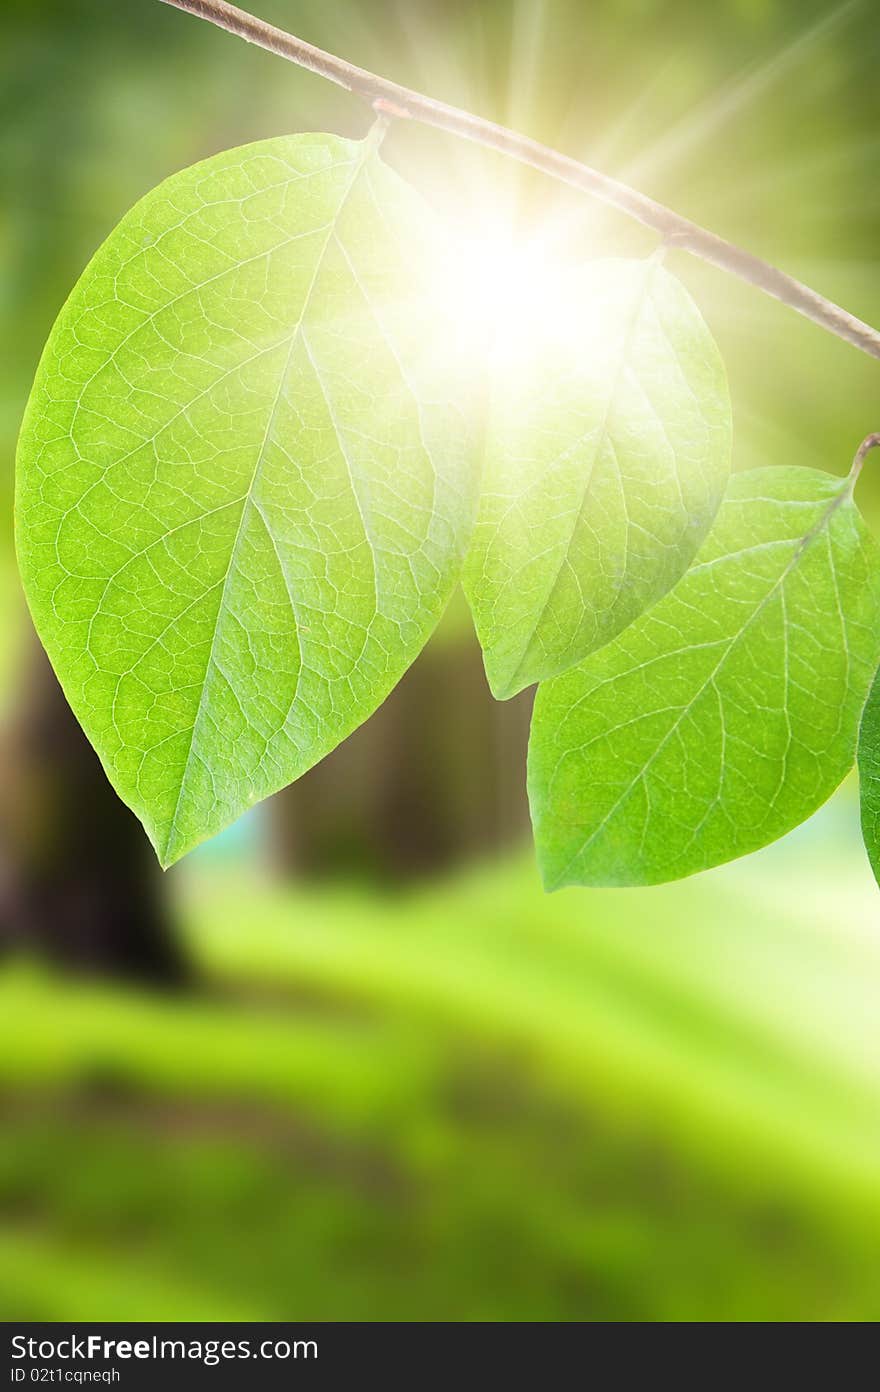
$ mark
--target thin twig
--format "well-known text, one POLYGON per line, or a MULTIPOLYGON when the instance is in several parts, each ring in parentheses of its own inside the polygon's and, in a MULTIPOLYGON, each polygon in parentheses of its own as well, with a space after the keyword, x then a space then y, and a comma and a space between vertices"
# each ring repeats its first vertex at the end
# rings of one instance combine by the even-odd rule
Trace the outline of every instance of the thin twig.
POLYGON ((857 481, 868 453, 873 449, 880 448, 880 432, 872 432, 862 441, 855 455, 849 476, 853 485, 857 481))
POLYGON ((167 4, 195 15, 318 74, 356 94, 387 114, 407 117, 515 158, 565 183, 593 194, 658 232, 669 244, 683 249, 753 285, 875 358, 880 359, 880 332, 784 272, 615 179, 509 129, 395 83, 342 60, 222 0, 162 0, 167 4))

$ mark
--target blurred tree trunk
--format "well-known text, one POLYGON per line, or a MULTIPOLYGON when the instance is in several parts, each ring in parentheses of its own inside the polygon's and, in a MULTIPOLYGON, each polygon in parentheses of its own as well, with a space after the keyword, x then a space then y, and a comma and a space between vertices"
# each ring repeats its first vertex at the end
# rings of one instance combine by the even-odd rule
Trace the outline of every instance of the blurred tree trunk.
POLYGON ((141 826, 112 790, 98 760, 68 706, 43 651, 34 643, 19 710, 8 734, 2 781, 2 839, 4 859, 0 897, 4 938, 68 968, 166 985, 182 983, 188 976, 181 947, 172 930, 160 873, 141 826))
POLYGON ((378 711, 338 749, 272 801, 272 861, 283 874, 350 873, 388 882, 400 882, 495 853, 527 837, 529 822, 525 786, 525 755, 532 696, 529 691, 505 703, 494 702, 488 691, 476 643, 446 642, 429 646, 378 711))

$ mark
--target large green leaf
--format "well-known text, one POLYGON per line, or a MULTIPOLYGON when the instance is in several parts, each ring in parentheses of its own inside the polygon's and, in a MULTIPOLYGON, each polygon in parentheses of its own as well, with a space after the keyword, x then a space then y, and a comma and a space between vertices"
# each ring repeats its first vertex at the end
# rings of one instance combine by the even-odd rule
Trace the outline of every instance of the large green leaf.
POLYGON ((852 765, 861 713, 880 655, 880 555, 852 501, 851 484, 812 470, 780 467, 734 476, 715 525, 693 567, 670 594, 605 648, 578 667, 538 689, 529 754, 530 794, 540 861, 547 886, 648 884, 678 878, 755 850, 794 827, 823 802, 852 765))
POLYGON ((880 881, 880 670, 876 675, 864 710, 859 734, 858 755, 862 835, 869 859, 876 878, 880 881))
POLYGON ((379 159, 374 143, 311 135, 270 140, 224 153, 168 180, 133 209, 95 256, 59 317, 42 359, 23 428, 18 465, 17 534, 21 570, 35 623, 67 695, 119 794, 141 817, 164 865, 314 764, 375 709, 422 647, 454 586, 469 531, 475 487, 459 372, 425 274, 437 252, 433 223, 418 197, 379 159))
POLYGON ((730 410, 723 364, 704 322, 684 288, 653 258, 647 261, 603 260, 591 264, 562 283, 558 300, 530 319, 529 332, 501 343, 493 378, 483 497, 464 577, 493 693, 501 699, 566 669, 612 638, 674 584, 692 560, 716 513, 729 474, 730 410))

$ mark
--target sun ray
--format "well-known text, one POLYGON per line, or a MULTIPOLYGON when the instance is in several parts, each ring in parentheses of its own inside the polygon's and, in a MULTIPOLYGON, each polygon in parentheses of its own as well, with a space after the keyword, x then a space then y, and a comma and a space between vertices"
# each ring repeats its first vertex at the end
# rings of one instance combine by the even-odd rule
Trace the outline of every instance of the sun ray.
POLYGON ((768 59, 750 65, 729 79, 722 88, 668 130, 616 173, 626 182, 638 184, 648 178, 655 179, 662 172, 667 175, 700 148, 705 148, 709 140, 747 108, 754 105, 758 100, 808 58, 813 47, 841 27, 861 6, 864 0, 844 0, 841 4, 801 33, 768 59))

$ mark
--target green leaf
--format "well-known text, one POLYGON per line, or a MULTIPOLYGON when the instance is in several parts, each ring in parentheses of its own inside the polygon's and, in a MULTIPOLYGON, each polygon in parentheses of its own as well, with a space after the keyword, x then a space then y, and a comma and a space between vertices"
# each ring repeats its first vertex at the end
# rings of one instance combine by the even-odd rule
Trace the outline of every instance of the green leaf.
POLYGON ((880 883, 880 671, 877 672, 861 720, 858 745, 858 760, 861 812, 861 827, 864 842, 875 877, 880 883))
POLYGON ((474 509, 475 473, 462 404, 466 394, 427 281, 437 249, 433 222, 418 197, 379 159, 374 142, 310 135, 270 140, 224 153, 169 179, 131 210, 93 259, 63 310, 47 344, 25 419, 18 461, 17 538, 21 571, 36 626, 69 700, 122 799, 137 812, 166 866, 314 764, 374 710, 423 647, 457 579, 474 509))
POLYGON ((529 754, 530 795, 541 867, 548 886, 649 884, 682 877, 760 848, 801 822, 827 798, 852 765, 860 717, 880 655, 880 555, 852 501, 852 486, 823 473, 791 466, 735 475, 715 525, 695 564, 673 591, 610 645, 538 690, 529 754))
POLYGON ((560 301, 532 318, 525 352, 520 334, 502 345, 494 374, 482 501, 464 576, 493 694, 504 699, 530 684, 563 671, 615 636, 677 581, 692 560, 717 511, 729 472, 730 408, 723 365, 709 331, 685 289, 653 258, 647 261, 608 260, 592 263, 560 287, 560 301))

